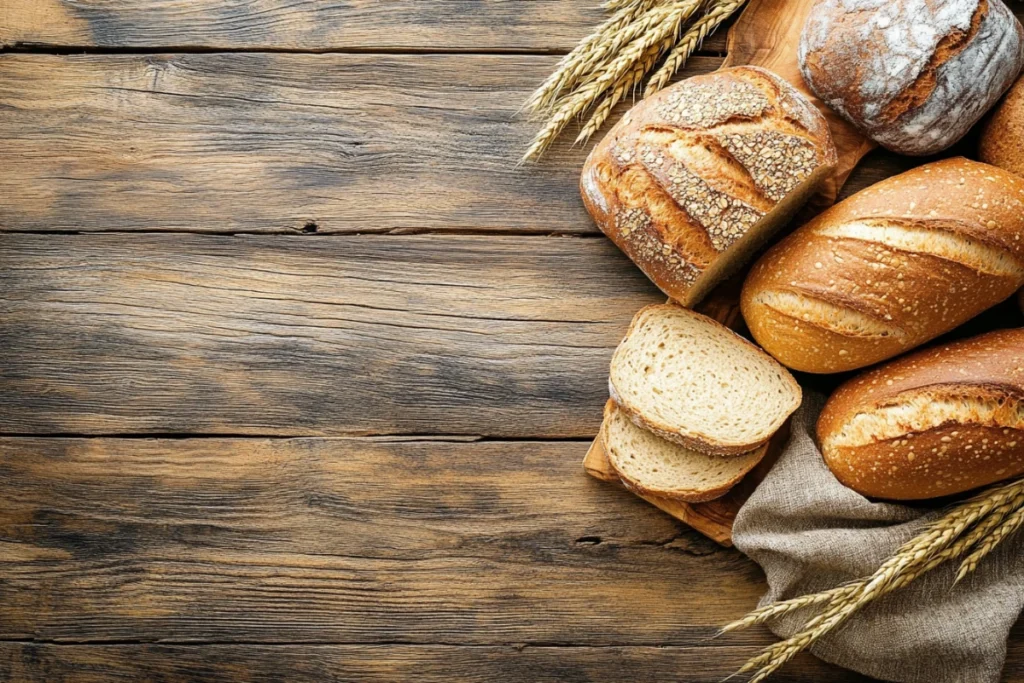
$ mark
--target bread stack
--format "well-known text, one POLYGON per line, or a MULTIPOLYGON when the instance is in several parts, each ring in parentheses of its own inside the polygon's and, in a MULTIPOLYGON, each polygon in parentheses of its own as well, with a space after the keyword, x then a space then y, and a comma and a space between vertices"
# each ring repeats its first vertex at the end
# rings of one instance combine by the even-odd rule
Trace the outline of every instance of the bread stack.
POLYGON ((606 406, 602 435, 609 462, 625 485, 638 493, 688 502, 703 502, 722 496, 764 457, 769 439, 801 403, 801 389, 787 370, 748 341, 712 319, 674 304, 647 306, 637 314, 611 362, 609 385, 611 399, 606 406))
MULTIPOLYGON (((760 349, 713 321, 676 305, 651 306, 639 312, 612 361, 608 404, 602 434, 610 462, 625 484, 638 492, 692 502, 708 500, 727 491, 764 456, 766 442, 800 403, 800 388, 783 366, 809 373, 839 373, 883 363, 836 390, 817 425, 824 460, 842 483, 867 496, 903 500, 945 496, 1024 474, 1024 328, 1000 331, 906 355, 1015 295, 1024 282, 1024 80, 1013 85, 1024 65, 1024 29, 1001 0, 818 0, 811 11, 798 46, 800 69, 807 88, 867 137, 899 154, 926 155, 942 152, 958 141, 1010 90, 982 129, 977 162, 959 157, 928 163, 862 191, 816 217, 769 250, 752 267, 741 292, 741 312, 760 349)), ((691 306, 756 252, 837 166, 836 152, 823 117, 797 89, 763 68, 740 67, 686 80, 636 105, 590 154, 580 182, 584 201, 598 225, 663 291, 684 306, 691 306)))

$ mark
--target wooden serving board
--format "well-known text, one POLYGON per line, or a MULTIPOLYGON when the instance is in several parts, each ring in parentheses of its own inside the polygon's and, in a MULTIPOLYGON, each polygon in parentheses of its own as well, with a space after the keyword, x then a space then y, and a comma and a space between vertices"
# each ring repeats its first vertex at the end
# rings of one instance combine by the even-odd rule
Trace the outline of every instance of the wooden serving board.
MULTIPOLYGON (((744 65, 756 65, 771 70, 786 79, 812 100, 828 121, 838 153, 837 171, 810 203, 811 210, 817 212, 832 204, 852 171, 860 161, 875 145, 821 102, 804 83, 798 67, 797 49, 802 28, 815 0, 751 0, 729 31, 727 46, 728 54, 721 68, 744 65)), ((732 545, 732 526, 739 509, 778 459, 789 433, 788 424, 771 440, 768 453, 759 465, 725 496, 710 502, 693 504, 652 496, 640 496, 649 502, 720 544, 728 546, 732 545)), ((733 329, 743 328, 738 302, 743 276, 737 276, 716 289, 697 309, 733 329)), ((619 483, 619 479, 608 461, 601 438, 597 436, 586 454, 583 465, 588 474, 604 481, 619 483)))

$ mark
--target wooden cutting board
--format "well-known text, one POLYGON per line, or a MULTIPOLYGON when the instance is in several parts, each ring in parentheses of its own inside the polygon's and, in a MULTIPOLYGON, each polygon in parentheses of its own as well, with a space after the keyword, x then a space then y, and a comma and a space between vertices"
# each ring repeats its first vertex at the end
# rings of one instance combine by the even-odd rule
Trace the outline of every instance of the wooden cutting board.
MULTIPOLYGON (((839 157, 837 172, 810 203, 812 210, 820 211, 833 203, 849 175, 859 161, 876 146, 818 100, 804 83, 799 71, 797 53, 800 33, 815 0, 752 0, 729 31, 727 43, 728 55, 721 68, 751 64, 769 69, 786 79, 811 99, 828 120, 839 157)), ((641 497, 722 545, 731 546, 733 522, 739 509, 777 460, 788 436, 788 424, 771 440, 768 454, 757 467, 724 497, 707 503, 691 504, 653 496, 641 497)), ((696 309, 733 329, 743 328, 738 302, 743 276, 738 276, 718 288, 696 309)), ((599 436, 592 444, 582 464, 589 475, 604 481, 620 483, 607 458, 599 436)))

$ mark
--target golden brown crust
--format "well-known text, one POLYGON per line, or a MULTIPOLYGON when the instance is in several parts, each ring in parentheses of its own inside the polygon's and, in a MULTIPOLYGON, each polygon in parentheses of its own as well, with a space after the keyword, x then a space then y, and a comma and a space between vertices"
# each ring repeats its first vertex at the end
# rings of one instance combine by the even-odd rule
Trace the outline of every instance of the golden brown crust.
POLYGON ((983 161, 1024 177, 1024 78, 1020 78, 1014 85, 983 128, 979 146, 979 157, 983 161))
POLYGON ((951 495, 1024 473, 1024 329, 1000 331, 918 352, 863 374, 841 386, 827 402, 817 424, 818 438, 826 463, 841 482, 862 494, 874 497, 909 500, 951 495))
POLYGON ((875 185, 836 205, 780 242, 754 265, 741 294, 741 309, 752 334, 765 350, 790 368, 817 373, 837 372, 859 368, 890 358, 949 331, 984 310, 1008 298, 1024 284, 1024 180, 992 166, 958 158, 928 164, 875 185))
POLYGON ((754 67, 738 67, 691 78, 636 104, 593 150, 580 177, 583 201, 597 224, 668 296, 689 306, 729 269, 712 265, 722 259, 741 260, 741 250, 724 255, 734 244, 750 235, 768 235, 798 207, 783 199, 810 192, 836 164, 836 153, 825 119, 802 94, 770 72, 754 67))

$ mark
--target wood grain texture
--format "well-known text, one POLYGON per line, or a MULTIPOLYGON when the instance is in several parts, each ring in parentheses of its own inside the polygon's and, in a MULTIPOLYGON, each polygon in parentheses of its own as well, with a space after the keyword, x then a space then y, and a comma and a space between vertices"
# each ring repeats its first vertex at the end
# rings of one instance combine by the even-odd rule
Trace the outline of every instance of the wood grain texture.
POLYGON ((600 425, 609 358, 637 308, 663 298, 618 250, 604 239, 458 236, 219 236, 140 234, 60 236, 6 234, 0 242, 0 432, 17 434, 210 433, 214 434, 321 435, 383 433, 476 434, 507 437, 592 437, 600 425))
MULTIPOLYGON (((223 232, 295 232, 313 224, 321 233, 405 230, 504 230, 524 232, 597 233, 579 198, 578 177, 587 150, 571 147, 569 135, 541 165, 515 166, 538 125, 515 116, 530 91, 549 73, 557 59, 549 56, 212 54, 67 56, 0 54, 0 108, 4 113, 5 156, 0 172, 0 230, 39 231, 173 230, 223 232)), ((694 58, 687 73, 707 72, 718 66, 720 58, 694 58)))
MULTIPOLYGON (((258 50, 402 50, 567 52, 606 18, 600 0, 464 0, 323 2, 318 0, 146 0, 7 0, 0 8, 0 45, 19 45, 61 47, 107 47, 258 50)), ((704 51, 724 49, 724 34, 715 34, 706 41, 704 51)))
MULTIPOLYGON (((718 683, 757 651, 753 646, 676 647, 588 647, 508 646, 503 647, 294 645, 290 646, 230 645, 196 646, 62 646, 0 643, 0 677, 9 676, 8 680, 31 680, 43 672, 48 683, 107 683, 111 681, 179 681, 226 682, 333 681, 394 683, 398 681, 489 683, 613 683, 642 680, 646 683, 718 683)), ((772 679, 773 683, 790 683, 827 680, 831 683, 862 683, 869 679, 824 664, 808 655, 801 655, 772 679)))
MULTIPOLYGON (((765 587, 758 568, 736 552, 724 550, 626 492, 590 479, 579 469, 584 443, 419 441, 371 439, 6 439, 0 446, 0 638, 64 642, 273 642, 634 645, 696 645, 755 604, 765 587)), ((715 644, 746 646, 771 642, 767 632, 750 632, 715 644)))

